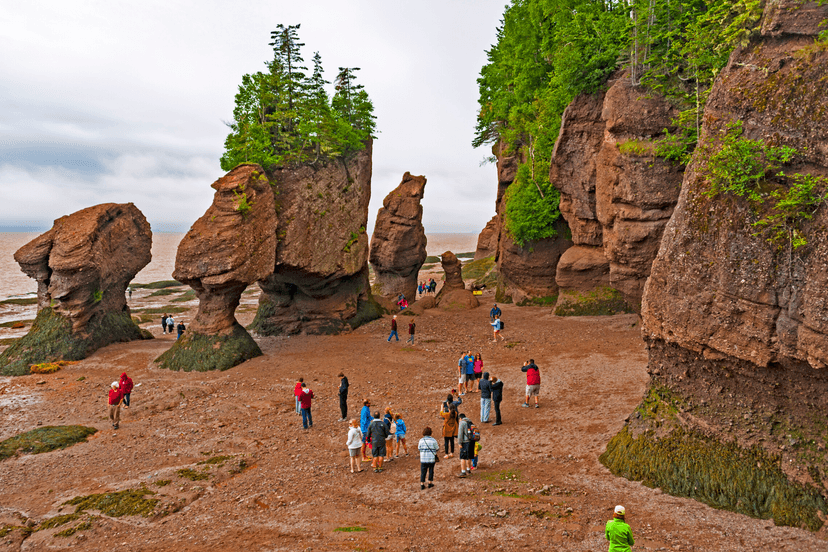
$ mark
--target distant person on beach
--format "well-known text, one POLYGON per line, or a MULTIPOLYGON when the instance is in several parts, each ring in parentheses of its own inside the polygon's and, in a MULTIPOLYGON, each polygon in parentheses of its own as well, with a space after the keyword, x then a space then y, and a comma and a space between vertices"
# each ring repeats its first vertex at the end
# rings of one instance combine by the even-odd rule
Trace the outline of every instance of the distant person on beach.
POLYGON ((349 454, 350 472, 353 473, 362 471, 359 455, 363 443, 362 441, 363 435, 360 429, 358 420, 354 418, 349 421, 349 429, 346 444, 349 454))
POLYGON ((344 421, 347 417, 347 403, 349 384, 348 380, 344 373, 340 372, 338 376, 340 380, 339 389, 339 402, 341 414, 341 419, 338 421, 344 421))
POLYGON ((621 505, 617 505, 614 510, 613 519, 607 522, 605 528, 605 537, 609 544, 608 552, 630 552, 631 548, 634 544, 634 540, 630 526, 625 521, 625 508, 621 505))
POLYGON ((425 480, 427 474, 429 479, 428 487, 433 488, 434 469, 436 464, 439 460, 438 456, 439 448, 439 444, 432 436, 432 429, 426 426, 423 431, 423 436, 418 443, 418 449, 420 454, 421 470, 420 480, 421 484, 421 490, 425 489, 425 480))
POLYGON ((406 343, 410 343, 409 342, 413 345, 414 344, 415 334, 416 323, 412 320, 409 324, 409 337, 406 343))
POLYGON ((167 315, 165 312, 162 316, 161 321, 162 330, 162 334, 166 335, 167 321, 167 315))
POLYGON ((302 416, 303 428, 308 429, 313 426, 311 408, 314 395, 312 390, 306 387, 307 386, 302 382, 302 391, 299 398, 300 402, 302 416))
POLYGON ((172 335, 175 324, 173 317, 171 315, 167 318, 167 322, 168 332, 171 336, 172 335))
POLYGON ((124 372, 120 375, 119 383, 119 389, 123 397, 123 402, 124 408, 129 408, 130 402, 131 392, 133 388, 133 380, 124 372))
POLYGON ((482 357, 481 353, 477 353, 474 358, 473 367, 474 379, 477 385, 477 391, 481 390, 480 389, 480 379, 482 378, 483 368, 483 364, 482 357))
POLYGON ((480 410, 480 423, 488 423, 492 399, 492 390, 488 372, 484 372, 481 379, 479 381, 480 399, 481 403, 480 410))
POLYGON ((500 333, 503 328, 503 324, 500 319, 500 315, 497 315, 491 325, 493 328, 493 342, 497 344, 498 338, 504 341, 506 340, 500 333))
POLYGON ((495 421, 492 426, 497 426, 502 424, 500 405, 502 401, 503 382, 494 376, 491 376, 491 381, 490 385, 492 394, 492 402, 495 413, 495 421))
POLYGON ((386 454, 386 439, 388 435, 388 430, 383 420, 380 419, 380 412, 376 411, 366 433, 367 437, 370 441, 372 446, 372 455, 373 459, 372 464, 375 473, 383 472, 383 461, 386 454))
POLYGON ((501 309, 497 306, 496 302, 493 307, 490 311, 490 320, 493 321, 502 314, 501 309))
POLYGON ((539 398, 540 380, 539 369, 535 364, 533 358, 528 361, 526 361, 521 369, 521 371, 527 374, 526 385, 526 394, 525 401, 522 406, 528 408, 530 397, 534 397, 535 408, 539 408, 539 398))
POLYGON ((392 337, 395 337, 397 342, 399 339, 397 331, 397 320, 396 322, 397 317, 395 314, 392 318, 391 323, 391 332, 389 336, 387 341, 390 342, 392 337))
POLYGON ((370 408, 371 404, 369 399, 365 399, 361 410, 360 419, 360 428, 363 435, 363 441, 361 449, 362 451, 362 462, 369 461, 369 459, 366 455, 366 449, 370 441, 367 435, 368 429, 372 419, 370 408))
POLYGON ((177 330, 177 339, 180 339, 186 329, 186 327, 183 320, 178 323, 178 324, 176 328, 177 330))
POLYGON ((432 277, 429 284, 429 290, 431 294, 435 293, 437 287, 437 283, 432 277))
POLYGON ((409 453, 407 449, 406 439, 407 427, 400 413, 394 414, 394 421, 396 425, 396 446, 395 457, 398 457, 401 444, 407 457, 409 453))
POLYGON ((128 287, 128 296, 131 301, 131 299, 133 291, 132 286, 128 287))
POLYGON ((454 456, 455 440, 458 430, 458 414, 456 406, 452 404, 445 410, 440 413, 444 420, 442 431, 444 442, 444 458, 450 458, 454 456))
POLYGON ((119 429, 120 413, 120 408, 123 398, 123 396, 119 388, 119 384, 117 381, 113 381, 108 394, 109 418, 112 424, 112 428, 116 430, 119 429))
POLYGON ((301 415, 301 407, 299 398, 302 392, 303 383, 303 379, 304 378, 300 377, 295 384, 294 388, 295 406, 295 410, 296 414, 301 415))
POLYGON ((417 291, 418 291, 418 295, 423 295, 424 289, 424 283, 419 281, 417 291))

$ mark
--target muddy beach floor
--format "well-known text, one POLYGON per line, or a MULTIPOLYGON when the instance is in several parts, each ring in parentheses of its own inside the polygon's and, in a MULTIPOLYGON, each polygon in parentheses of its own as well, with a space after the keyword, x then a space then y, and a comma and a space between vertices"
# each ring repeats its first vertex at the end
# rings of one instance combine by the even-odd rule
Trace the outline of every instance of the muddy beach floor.
MULTIPOLYGON (((405 346, 408 317, 399 316, 401 341, 387 343, 389 316, 344 335, 259 339, 264 355, 223 373, 173 372, 157 369, 152 361, 172 344, 173 336, 161 335, 159 323, 144 324, 157 335, 155 340, 112 345, 54 374, 0 379, 0 439, 38 426, 78 424, 100 429, 87 442, 46 454, 17 456, 0 463, 0 526, 30 524, 76 510, 64 502, 78 496, 146 487, 159 502, 152 517, 111 517, 92 510, 61 526, 24 535, 18 528, 0 537, 0 550, 131 550, 135 551, 260 550, 546 550, 605 551, 603 528, 615 504, 625 504, 639 550, 730 551, 828 551, 828 531, 814 533, 719 510, 613 476, 597 459, 641 399, 647 383, 646 356, 637 316, 558 318, 548 308, 503 306, 507 344, 492 345, 488 321, 489 297, 481 308, 470 311, 429 310, 417 318, 416 344, 405 346), (442 448, 438 404, 456 384, 456 360, 468 349, 482 353, 485 369, 505 381, 502 427, 481 423, 483 449, 474 476, 460 480, 458 458, 438 462, 434 489, 420 490, 417 442, 424 426, 431 425, 442 448), (386 464, 384 473, 373 473, 364 462, 362 473, 350 474, 345 446, 347 425, 339 420, 337 373, 342 370, 350 379, 349 417, 358 417, 363 398, 370 398, 376 410, 389 406, 407 422, 409 454, 386 464), (116 432, 106 418, 106 391, 124 370, 139 384, 116 432), (305 432, 294 409, 292 389, 299 375, 314 389, 313 428, 305 432), (519 367, 532 357, 542 370, 541 408, 522 408, 525 377, 519 367), (57 532, 88 522, 68 537, 57 532)), ((479 422, 479 393, 466 394, 460 410, 479 422)), ((253 318, 250 296, 237 316, 244 325, 253 318)), ((175 317, 192 318, 193 310, 175 317)))

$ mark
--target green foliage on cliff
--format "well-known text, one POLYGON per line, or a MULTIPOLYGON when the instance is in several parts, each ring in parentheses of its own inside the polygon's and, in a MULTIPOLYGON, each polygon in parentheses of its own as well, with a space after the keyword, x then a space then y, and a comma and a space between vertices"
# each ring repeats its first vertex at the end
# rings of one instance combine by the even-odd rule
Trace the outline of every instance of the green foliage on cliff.
POLYGON ((0 442, 0 460, 4 460, 13 456, 19 452, 23 454, 38 454, 66 448, 75 444, 86 441, 88 437, 98 431, 94 428, 76 425, 69 426, 45 426, 11 437, 0 442))
POLYGON ((788 247, 793 251, 808 244, 802 230, 802 224, 812 218, 820 206, 828 200, 828 177, 796 173, 789 176, 779 169, 787 163, 792 162, 797 153, 797 149, 787 146, 769 146, 764 141, 745 138, 743 134, 742 122, 727 124, 717 145, 711 145, 698 169, 701 176, 705 178, 708 186, 702 193, 712 199, 724 193, 747 199, 757 217, 751 224, 757 230, 757 235, 764 235, 766 241, 780 249, 788 247))
POLYGON ((222 169, 228 171, 240 163, 250 162, 259 164, 266 168, 344 157, 364 148, 365 142, 373 136, 376 127, 372 102, 362 86, 357 84, 355 73, 359 68, 340 67, 335 82, 335 94, 330 100, 325 87, 329 82, 324 79, 320 53, 316 52, 313 58, 313 71, 307 76, 298 35, 299 25, 289 26, 278 25, 271 34, 274 58, 265 64, 267 71, 244 75, 235 98, 233 121, 227 124, 231 130, 225 141, 225 151, 221 158, 222 169))
POLYGON ((518 243, 555 235, 551 224, 558 215, 557 196, 525 192, 532 187, 543 189, 564 109, 578 94, 598 92, 616 69, 626 67, 628 78, 660 93, 679 106, 678 131, 658 141, 654 154, 685 164, 696 143, 701 114, 713 81, 735 46, 743 44, 757 31, 762 9, 761 0, 633 0, 624 3, 604 0, 513 0, 506 8, 495 45, 487 51, 488 61, 478 78, 480 111, 473 142, 474 147, 499 141, 519 156, 522 165, 529 165, 531 177, 520 176, 517 185, 525 189, 516 194, 506 212, 506 226, 518 243), (531 210, 525 201, 538 211, 538 220, 528 226, 518 213, 531 210), (523 231, 532 229, 532 238, 523 231), (509 223, 510 216, 519 220, 509 223))

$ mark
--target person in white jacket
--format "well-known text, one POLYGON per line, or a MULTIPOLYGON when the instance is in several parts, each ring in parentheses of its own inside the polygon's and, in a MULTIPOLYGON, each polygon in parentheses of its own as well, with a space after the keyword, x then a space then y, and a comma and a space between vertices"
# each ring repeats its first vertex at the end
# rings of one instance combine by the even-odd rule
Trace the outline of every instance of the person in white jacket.
POLYGON ((350 469, 351 473, 361 472, 360 452, 362 445, 363 435, 360 429, 358 419, 350 419, 349 426, 348 436, 346 444, 349 453, 350 469))

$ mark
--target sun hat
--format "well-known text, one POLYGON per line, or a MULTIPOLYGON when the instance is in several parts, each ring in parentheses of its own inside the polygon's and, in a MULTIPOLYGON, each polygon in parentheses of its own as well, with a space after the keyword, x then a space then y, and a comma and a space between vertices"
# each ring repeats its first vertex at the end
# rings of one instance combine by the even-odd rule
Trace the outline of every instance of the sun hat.
POLYGON ((617 505, 614 510, 615 514, 622 515, 622 516, 625 515, 625 508, 621 505, 617 505))

